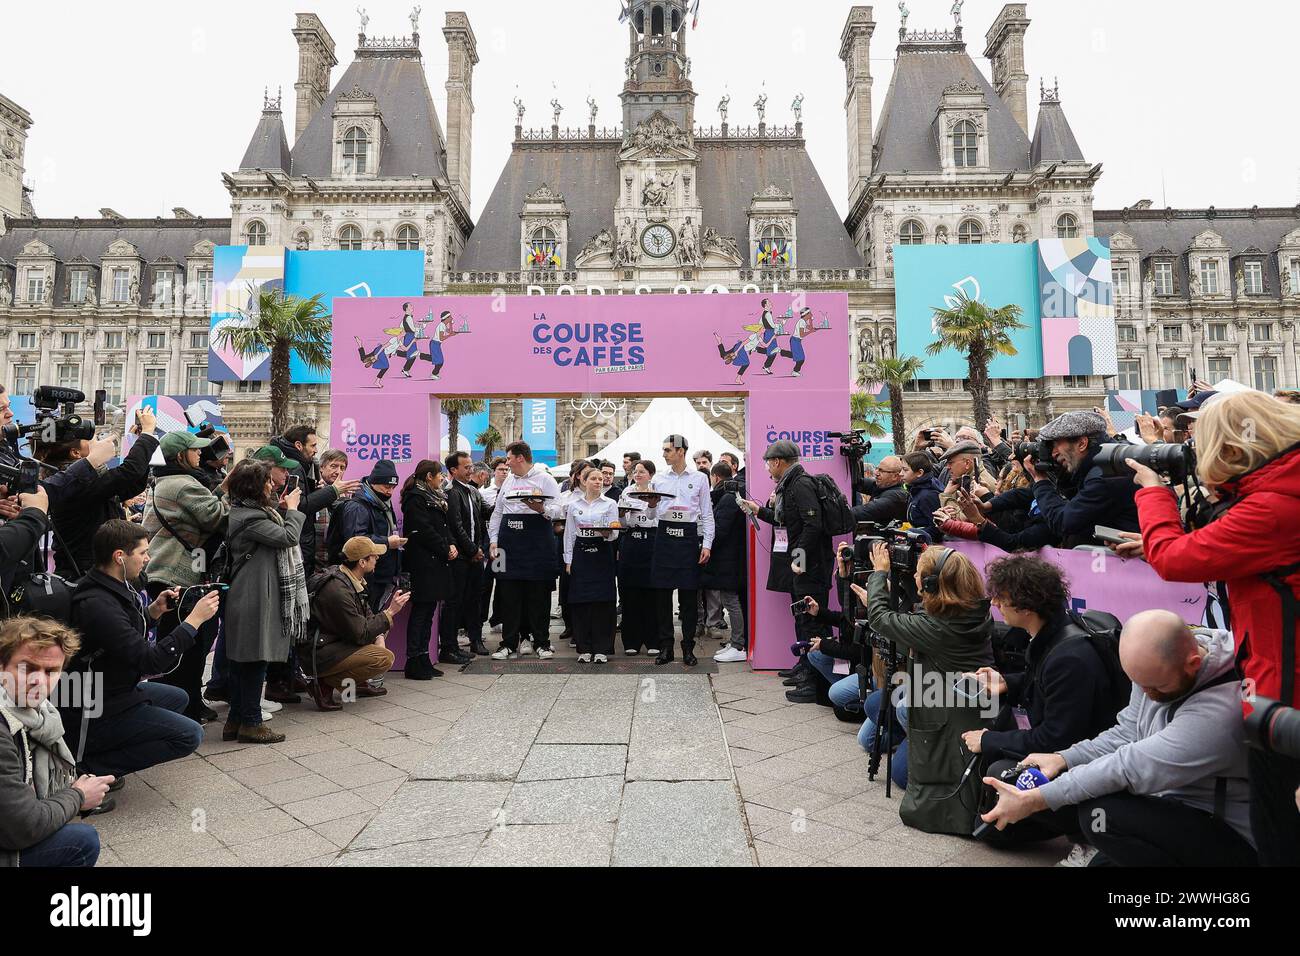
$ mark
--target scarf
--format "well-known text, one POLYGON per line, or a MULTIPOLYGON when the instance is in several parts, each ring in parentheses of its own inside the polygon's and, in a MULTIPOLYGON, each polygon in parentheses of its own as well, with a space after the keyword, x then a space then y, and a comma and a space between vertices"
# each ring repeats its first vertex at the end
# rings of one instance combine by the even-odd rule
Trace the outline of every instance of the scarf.
POLYGON ((12 700, 4 687, 0 685, 0 709, 12 716, 22 727, 29 742, 27 749, 27 761, 30 767, 30 777, 38 799, 43 799, 71 785, 75 775, 75 760, 64 739, 64 729, 59 712, 50 700, 46 699, 36 708, 20 708, 12 700))
MULTIPOLYGON (((280 592, 282 628, 294 646, 307 640, 307 621, 310 615, 308 594, 301 548, 296 544, 277 551, 277 566, 280 592)), ((283 520, 276 511, 268 509, 268 513, 283 526, 283 520)))

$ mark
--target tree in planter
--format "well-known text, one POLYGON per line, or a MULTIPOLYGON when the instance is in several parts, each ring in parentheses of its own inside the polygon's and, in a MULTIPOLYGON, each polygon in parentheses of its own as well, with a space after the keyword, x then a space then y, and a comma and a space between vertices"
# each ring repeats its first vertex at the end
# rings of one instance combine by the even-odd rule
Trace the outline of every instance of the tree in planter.
POLYGON ((933 310, 937 339, 927 347, 927 355, 936 356, 946 349, 953 349, 965 355, 968 364, 967 389, 971 393, 976 428, 982 430, 991 417, 990 398, 989 366, 997 356, 1015 356, 1019 352, 1012 342, 1010 332, 1028 327, 1020 321, 1024 310, 1013 304, 994 309, 960 291, 952 308, 933 310))
POLYGON ((484 461, 488 462, 492 460, 494 451, 503 444, 503 438, 497 429, 490 425, 474 439, 475 444, 484 449, 484 461))
POLYGON ((468 399, 447 399, 441 401, 441 408, 448 420, 448 455, 458 450, 460 420, 462 416, 479 414, 483 412, 486 406, 484 400, 468 399))
POLYGON ((284 295, 281 289, 263 289, 259 291, 254 309, 239 312, 242 320, 219 327, 215 337, 217 347, 227 347, 248 360, 270 353, 271 433, 281 436, 290 425, 289 404, 291 393, 290 360, 294 352, 312 372, 326 372, 330 369, 332 317, 321 295, 305 298, 284 295))
POLYGON ((896 453, 901 455, 908 451, 903 399, 904 386, 914 380, 923 368, 923 360, 916 357, 900 357, 896 358, 882 358, 867 364, 861 371, 859 382, 863 387, 882 383, 889 387, 891 421, 896 453))

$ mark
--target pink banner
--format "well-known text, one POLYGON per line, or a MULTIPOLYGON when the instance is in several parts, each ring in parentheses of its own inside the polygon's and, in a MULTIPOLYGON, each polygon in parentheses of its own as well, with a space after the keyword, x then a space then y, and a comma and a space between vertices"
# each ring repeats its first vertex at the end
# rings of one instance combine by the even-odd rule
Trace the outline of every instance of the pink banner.
MULTIPOLYGON (((1108 612, 1123 621, 1144 610, 1163 609, 1175 612, 1191 625, 1201 625, 1205 611, 1206 593, 1204 585, 1164 582, 1145 561, 1092 552, 1048 548, 1032 554, 1060 567, 1068 576, 1073 608, 1077 611, 1090 609, 1108 612)), ((952 547, 969 557, 983 575, 986 564, 1009 555, 1000 549, 980 542, 949 541, 952 547)))
MULTIPOLYGON (((850 360, 847 294, 772 294, 768 295, 453 297, 414 299, 335 299, 332 446, 346 449, 354 459, 353 474, 363 474, 381 457, 395 461, 403 478, 440 443, 438 398, 733 395, 746 398, 747 453, 757 456, 774 440, 790 439, 800 447, 806 468, 848 480, 843 459, 827 433, 846 430, 849 423, 850 360)), ((767 592, 769 530, 764 526, 752 555, 751 595, 752 663, 757 670, 789 666, 793 628, 788 595, 767 592)), ((747 471, 750 497, 765 501, 774 485, 758 463, 747 471)))

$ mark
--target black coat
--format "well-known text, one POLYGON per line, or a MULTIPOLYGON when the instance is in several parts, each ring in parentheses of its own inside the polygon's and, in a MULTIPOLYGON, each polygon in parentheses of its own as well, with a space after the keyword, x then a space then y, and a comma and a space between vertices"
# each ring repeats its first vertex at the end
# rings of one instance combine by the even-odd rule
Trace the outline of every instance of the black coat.
POLYGON ((123 502, 142 493, 148 484, 149 463, 160 441, 152 435, 140 435, 121 464, 96 476, 73 494, 51 499, 50 517, 58 534, 55 540, 55 572, 71 581, 77 579, 93 568, 92 541, 95 533, 107 520, 124 518, 123 502))
POLYGON ((789 593, 796 598, 808 595, 825 595, 830 589, 834 557, 832 537, 824 531, 821 506, 814 480, 797 463, 786 474, 776 488, 776 507, 760 509, 759 518, 773 527, 770 565, 767 590, 789 593), (782 554, 775 551, 775 530, 778 526, 787 529, 788 550, 782 554), (792 572, 792 556, 796 554, 804 555, 805 571, 798 576, 792 572))
POLYGON ((981 750, 988 761, 1004 757, 1018 759, 1029 754, 1058 752, 1081 741, 1093 739, 1114 724, 1115 713, 1107 671, 1096 651, 1063 611, 1053 617, 1039 634, 1030 641, 1026 654, 1026 669, 1023 673, 1004 675, 1008 685, 1007 704, 1025 709, 1031 729, 1019 731, 1013 718, 999 719, 998 730, 989 730, 982 739, 981 750))
POLYGON ((478 489, 464 486, 453 480, 447 492, 449 505, 448 512, 450 530, 459 553, 457 561, 471 562, 479 549, 486 553, 489 544, 488 529, 489 512, 478 489))
POLYGON ((451 575, 448 554, 455 543, 449 523, 447 499, 416 485, 402 495, 403 536, 409 539, 403 551, 403 570, 411 576, 412 601, 419 603, 433 603, 446 599, 450 593, 451 575))
POLYGON ((715 534, 709 562, 701 569, 700 588, 740 593, 744 581, 746 520, 735 499, 734 493, 727 493, 719 486, 711 492, 715 525, 715 534))
POLYGON ((1047 523, 1037 505, 1032 488, 1020 488, 995 496, 992 502, 991 519, 997 524, 987 523, 981 526, 978 535, 980 541, 997 547, 1009 553, 1038 550, 1044 547, 1053 547, 1060 544, 1061 539, 1047 523))
POLYGON ((875 522, 883 527, 895 521, 900 521, 906 518, 910 497, 906 487, 900 483, 882 491, 877 489, 872 492, 872 500, 866 504, 858 505, 853 508, 854 519, 858 522, 875 522))
MULTIPOLYGON (((395 534, 397 523, 390 499, 379 496, 364 480, 361 487, 352 498, 342 502, 330 517, 336 523, 330 534, 332 552, 330 559, 331 563, 338 563, 341 557, 341 547, 353 537, 364 536, 377 543, 387 546, 389 537, 395 534)), ((390 550, 380 557, 370 582, 375 585, 390 583, 396 576, 401 565, 401 551, 390 550)))
POLYGON ((944 487, 937 476, 930 473, 923 480, 907 486, 910 499, 907 510, 907 520, 915 530, 926 534, 932 543, 941 543, 944 537, 932 520, 934 513, 939 507, 939 496, 944 487))
POLYGON ((1095 449, 1082 461, 1076 474, 1084 476, 1073 483, 1075 490, 1066 498, 1046 480, 1036 482, 1033 489, 1035 498, 1048 525, 1062 540, 1064 548, 1094 542, 1094 528, 1099 525, 1127 532, 1141 532, 1134 495, 1137 490, 1131 475, 1106 478, 1094 463, 1095 449))
MULTIPOLYGON (((92 567, 77 585, 72 598, 71 624, 82 636, 81 649, 66 669, 70 672, 92 671, 103 675, 103 715, 109 717, 141 701, 144 697, 136 689, 142 678, 168 673, 176 667, 183 653, 195 644, 197 633, 189 624, 181 623, 169 634, 160 636, 151 644, 146 637, 146 612, 124 584, 92 567)), ((79 708, 61 709, 69 747, 76 753, 81 713, 79 708)))
POLYGON ((316 570, 317 529, 316 518, 319 512, 329 508, 339 497, 332 485, 322 485, 319 469, 315 462, 308 458, 291 443, 282 438, 275 438, 270 442, 295 462, 296 466, 290 473, 298 476, 302 493, 298 508, 306 516, 300 538, 305 573, 309 576, 316 570))
POLYGON ((0 525, 0 586, 7 593, 21 562, 31 559, 37 544, 47 531, 50 524, 46 514, 38 509, 29 507, 24 509, 15 517, 0 525))

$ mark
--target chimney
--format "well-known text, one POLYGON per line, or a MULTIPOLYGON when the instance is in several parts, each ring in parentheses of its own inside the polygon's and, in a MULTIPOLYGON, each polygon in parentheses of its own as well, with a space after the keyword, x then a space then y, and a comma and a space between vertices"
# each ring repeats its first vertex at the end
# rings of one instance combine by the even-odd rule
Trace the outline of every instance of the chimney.
POLYGON ((332 68, 337 64, 334 42, 321 21, 315 14, 299 13, 293 33, 298 45, 298 77, 295 87, 296 94, 295 143, 329 93, 332 68))
POLYGON ((1022 3, 1009 3, 1004 6, 986 35, 987 46, 984 56, 992 62, 993 87, 1009 108, 1026 135, 1030 135, 1028 123, 1027 92, 1028 75, 1025 69, 1024 40, 1030 21, 1027 17, 1027 5, 1022 3))
POLYGON ((448 47, 447 112, 447 174, 453 190, 467 214, 470 208, 473 119, 472 84, 474 67, 479 61, 474 33, 467 15, 462 12, 448 12, 443 33, 448 47))
POLYGON ((854 6, 851 10, 842 34, 840 57, 846 68, 847 91, 845 104, 847 124, 849 208, 854 209, 872 174, 873 151, 872 80, 870 69, 870 43, 875 27, 872 6, 854 6))

